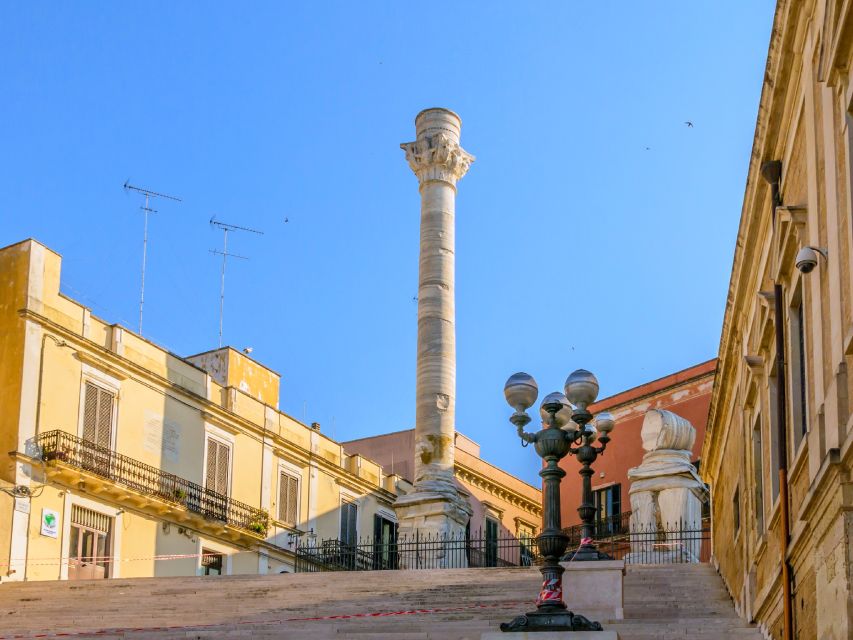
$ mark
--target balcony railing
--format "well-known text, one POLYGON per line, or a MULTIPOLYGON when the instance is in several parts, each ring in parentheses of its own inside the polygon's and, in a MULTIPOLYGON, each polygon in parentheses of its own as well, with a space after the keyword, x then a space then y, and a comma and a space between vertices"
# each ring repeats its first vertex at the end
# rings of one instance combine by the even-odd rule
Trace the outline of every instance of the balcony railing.
POLYGON ((269 516, 266 511, 235 500, 185 479, 63 431, 55 430, 38 435, 37 442, 42 460, 49 463, 61 463, 107 480, 141 495, 152 497, 184 508, 209 520, 218 522, 265 537, 269 524, 269 516))

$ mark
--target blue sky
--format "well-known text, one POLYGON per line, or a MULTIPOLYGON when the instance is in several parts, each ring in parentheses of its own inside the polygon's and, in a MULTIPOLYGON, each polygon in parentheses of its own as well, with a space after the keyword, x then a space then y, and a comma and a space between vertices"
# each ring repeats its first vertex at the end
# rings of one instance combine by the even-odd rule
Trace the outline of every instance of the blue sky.
POLYGON ((223 239, 208 223, 210 217, 263 230, 264 236, 231 235, 229 249, 252 259, 228 265, 224 341, 238 348, 253 346, 253 356, 282 374, 281 409, 342 439, 413 427, 419 206, 417 183, 398 144, 414 138, 414 116, 424 107, 445 106, 462 115, 462 145, 478 158, 459 186, 457 205, 457 428, 482 444, 483 457, 538 485, 538 458, 518 445, 501 392, 506 377, 519 369, 535 375, 543 392, 561 388, 567 373, 581 366, 597 373, 605 396, 716 356, 774 4, 759 0, 705 3, 437 2, 187 3, 5 3, 0 12, 0 140, 0 246, 33 236, 63 255, 62 289, 105 319, 136 328, 143 224, 139 198, 122 190, 124 180, 183 197, 182 204, 158 203, 150 224, 144 335, 184 356, 217 346, 220 262, 210 253, 223 239))

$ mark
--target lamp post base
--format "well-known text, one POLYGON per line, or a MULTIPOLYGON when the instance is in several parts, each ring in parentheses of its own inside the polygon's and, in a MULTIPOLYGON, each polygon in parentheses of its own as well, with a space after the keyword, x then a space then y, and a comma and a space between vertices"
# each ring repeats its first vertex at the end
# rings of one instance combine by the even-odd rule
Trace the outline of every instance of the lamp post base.
POLYGON ((615 560, 612 556, 600 551, 591 545, 583 545, 577 549, 568 553, 561 557, 561 561, 582 561, 615 560))
POLYGON ((581 615, 577 615, 565 609, 557 607, 543 607, 542 609, 519 616, 508 623, 503 623, 499 626, 502 632, 531 632, 554 631, 603 631, 601 623, 592 621, 581 615))

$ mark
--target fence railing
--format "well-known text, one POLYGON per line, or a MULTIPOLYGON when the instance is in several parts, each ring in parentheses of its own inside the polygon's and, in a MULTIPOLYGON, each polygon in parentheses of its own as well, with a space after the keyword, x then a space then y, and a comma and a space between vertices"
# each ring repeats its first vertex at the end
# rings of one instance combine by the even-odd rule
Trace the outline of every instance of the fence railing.
MULTIPOLYGON (((653 526, 632 525, 630 521, 630 511, 597 522, 593 532, 593 540, 598 550, 608 554, 615 559, 623 559, 630 564, 660 564, 710 562, 711 552, 710 519, 705 518, 694 521, 681 521, 653 526)), ((582 528, 579 524, 564 530, 569 536, 569 549, 576 549, 580 544, 582 528)))
MULTIPOLYGON (((621 534, 629 530, 631 512, 625 512, 606 517, 595 521, 593 527, 593 539, 598 540, 621 534)), ((569 536, 569 548, 577 548, 581 542, 583 525, 579 524, 564 528, 564 532, 569 536)))
POLYGON ((298 541, 295 551, 295 572, 375 570, 530 566, 538 563, 539 557, 534 539, 526 538, 484 536, 479 533, 470 535, 398 537, 392 540, 365 539, 352 543, 347 543, 338 539, 318 540, 305 539, 298 541))
MULTIPOLYGON (((351 543, 335 539, 322 540, 303 538, 297 541, 295 552, 295 572, 494 567, 514 567, 538 565, 541 559, 535 538, 493 537, 478 534, 451 537, 431 536, 400 537, 389 540, 367 539, 351 543)), ((594 546, 616 559, 623 559, 630 564, 660 564, 708 562, 710 558, 710 524, 708 520, 692 523, 679 522, 659 527, 631 527, 629 514, 620 514, 594 528, 594 546)), ((570 527, 565 530, 569 538, 568 552, 576 549, 581 543, 580 528, 570 527)))
POLYGON ((77 468, 143 495, 151 496, 183 507, 208 519, 220 522, 264 536, 269 526, 269 516, 266 511, 235 500, 185 479, 66 432, 57 430, 40 434, 37 439, 42 460, 49 462, 55 461, 77 468))

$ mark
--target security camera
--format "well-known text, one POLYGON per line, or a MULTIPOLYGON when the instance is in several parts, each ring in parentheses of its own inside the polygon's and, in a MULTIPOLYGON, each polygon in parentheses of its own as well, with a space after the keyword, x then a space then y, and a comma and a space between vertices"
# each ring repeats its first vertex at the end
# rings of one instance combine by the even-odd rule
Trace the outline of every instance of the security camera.
POLYGON ((805 246, 798 253, 796 257, 795 262, 797 269, 804 274, 807 274, 813 271, 818 262, 818 254, 820 254, 827 260, 827 254, 826 250, 815 247, 805 246))
POLYGON ((818 260, 817 253, 810 247, 806 246, 799 251, 796 257, 796 266, 802 273, 807 274, 814 270, 818 260))

